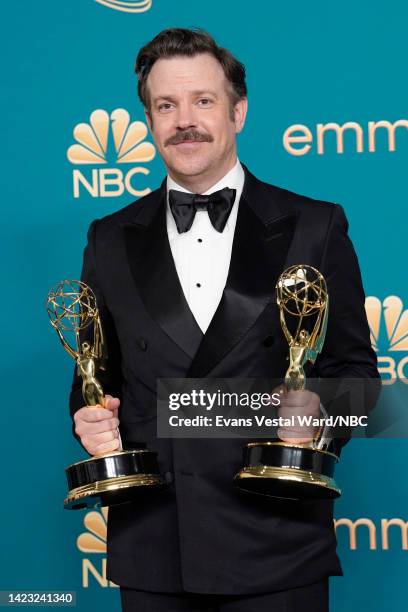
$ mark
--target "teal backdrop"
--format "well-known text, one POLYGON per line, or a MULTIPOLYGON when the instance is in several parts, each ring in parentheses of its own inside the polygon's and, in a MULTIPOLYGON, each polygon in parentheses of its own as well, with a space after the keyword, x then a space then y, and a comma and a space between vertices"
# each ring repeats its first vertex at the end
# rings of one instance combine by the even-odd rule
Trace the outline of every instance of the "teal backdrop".
MULTIPOLYGON (((64 466, 85 456, 72 436, 67 401, 73 363, 60 347, 48 321, 44 305, 47 292, 59 279, 78 278, 88 225, 94 219, 121 208, 146 190, 158 187, 165 171, 143 127, 143 110, 137 98, 133 65, 138 49, 162 29, 173 26, 201 26, 241 59, 248 69, 249 117, 239 141, 239 157, 259 178, 300 193, 343 204, 350 223, 350 232, 359 256, 369 307, 370 322, 385 385, 403 384, 408 368, 408 302, 406 245, 407 237, 408 82, 406 76, 408 3, 401 1, 286 2, 233 0, 151 0, 117 3, 113 0, 36 0, 2 5, 2 128, 5 139, 2 164, 2 322, 1 545, 0 590, 76 590, 78 610, 119 611, 119 590, 106 582, 104 571, 106 524, 102 513, 65 512, 61 504, 66 492, 64 466)), ((332 579, 332 608, 335 612, 405 610, 407 598, 408 542, 407 528, 406 439, 353 440, 344 450, 337 477, 345 493, 335 506, 339 549, 346 577, 332 579)))

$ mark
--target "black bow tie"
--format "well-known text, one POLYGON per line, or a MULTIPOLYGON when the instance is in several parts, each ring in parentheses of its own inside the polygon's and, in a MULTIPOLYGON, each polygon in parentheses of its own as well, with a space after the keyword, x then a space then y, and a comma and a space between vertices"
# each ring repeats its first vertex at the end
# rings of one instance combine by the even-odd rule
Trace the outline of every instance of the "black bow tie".
POLYGON ((193 194, 171 189, 169 191, 169 205, 171 210, 177 227, 178 233, 183 233, 189 231, 193 223, 195 216, 197 210, 206 209, 213 227, 219 232, 223 232, 234 202, 236 193, 235 189, 225 188, 208 195, 193 194))

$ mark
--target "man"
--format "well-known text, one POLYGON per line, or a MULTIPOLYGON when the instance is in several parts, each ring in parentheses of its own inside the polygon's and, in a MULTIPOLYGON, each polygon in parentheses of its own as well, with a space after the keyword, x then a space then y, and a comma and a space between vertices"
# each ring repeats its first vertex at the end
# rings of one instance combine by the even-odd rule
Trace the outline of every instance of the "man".
MULTIPOLYGON (((347 222, 340 206, 310 199, 258 181, 237 159, 236 136, 244 126, 247 109, 245 68, 205 32, 180 29, 164 30, 140 51, 136 64, 140 95, 155 143, 168 171, 167 179, 157 191, 90 226, 82 278, 96 293, 109 350, 109 365, 101 381, 109 396, 107 409, 83 406, 78 377, 74 381, 70 404, 77 438, 91 455, 120 449, 119 424, 123 449, 143 440, 156 451, 169 488, 161 496, 145 496, 141 502, 110 507, 108 529, 108 577, 120 585, 124 611, 199 610, 228 612, 327 610, 329 575, 341 575, 333 529, 331 501, 295 502, 238 494, 231 479, 241 466, 244 440, 156 439, 156 382, 158 378, 207 377, 281 378, 286 370, 288 347, 280 327, 274 287, 279 274, 290 264, 302 262, 317 267, 326 278, 331 304, 326 344, 309 375, 324 377, 378 377, 364 310, 364 295, 356 256, 347 234, 347 222)), ((280 414, 319 415, 319 396, 308 391, 286 393, 280 414)), ((279 432, 283 441, 300 440, 291 429, 279 432)), ((301 441, 310 441, 315 431, 304 430, 301 441)))

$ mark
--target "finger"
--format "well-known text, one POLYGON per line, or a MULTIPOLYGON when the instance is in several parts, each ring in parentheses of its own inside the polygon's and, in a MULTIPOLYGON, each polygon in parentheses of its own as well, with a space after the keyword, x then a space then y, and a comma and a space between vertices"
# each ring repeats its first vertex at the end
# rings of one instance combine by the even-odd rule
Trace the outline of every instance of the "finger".
POLYGON ((90 435, 118 429, 119 424, 119 420, 116 418, 112 418, 108 420, 104 419, 102 421, 94 422, 90 423, 85 421, 80 421, 76 424, 75 431, 76 434, 81 436, 84 435, 90 435))
POLYGON ((320 406, 320 400, 319 396, 311 391, 304 390, 298 391, 288 391, 288 393, 282 396, 281 404, 285 406, 290 406, 295 408, 299 406, 320 406))
POLYGON ((97 434, 87 435, 83 435, 81 439, 84 445, 93 449, 94 449, 106 443, 112 442, 114 440, 118 438, 118 431, 116 430, 114 431, 104 432, 97 434))
POLYGON ((301 437, 299 436, 293 437, 293 433, 292 435, 291 432, 283 432, 278 434, 278 435, 282 442, 286 442, 285 443, 294 445, 311 443, 313 441, 313 437, 312 436, 308 437, 305 436, 301 437))
POLYGON ((278 432, 280 432, 284 435, 292 435, 295 437, 299 437, 303 436, 312 437, 315 435, 316 428, 312 427, 288 427, 282 426, 284 427, 279 428, 278 432))
POLYGON ((291 407, 296 407, 309 404, 310 398, 308 390, 290 390, 285 392, 282 396, 282 404, 291 407))
POLYGON ((300 443, 309 442, 313 440, 316 434, 315 428, 299 427, 301 428, 290 428, 280 427, 277 433, 279 438, 287 442, 290 441, 293 443, 300 443))
POLYGON ((112 440, 112 441, 101 444, 95 447, 93 447, 91 451, 87 451, 91 454, 95 456, 106 453, 111 452, 118 450, 119 446, 119 441, 117 437, 116 439, 112 440))
POLYGON ((76 422, 80 421, 84 421, 92 423, 106 419, 110 419, 114 417, 113 413, 111 410, 98 406, 92 407, 88 406, 80 409, 75 413, 74 418, 76 422))
MULTIPOLYGON (((290 419, 300 417, 308 417, 311 419, 319 417, 312 406, 294 406, 280 405, 278 412, 278 416, 284 419, 290 419)), ((306 426, 311 424, 306 420, 302 425, 306 426)))
POLYGON ((105 398, 105 408, 106 408, 113 411, 114 410, 118 410, 120 404, 120 400, 118 398, 110 396, 111 395, 106 395, 105 398))

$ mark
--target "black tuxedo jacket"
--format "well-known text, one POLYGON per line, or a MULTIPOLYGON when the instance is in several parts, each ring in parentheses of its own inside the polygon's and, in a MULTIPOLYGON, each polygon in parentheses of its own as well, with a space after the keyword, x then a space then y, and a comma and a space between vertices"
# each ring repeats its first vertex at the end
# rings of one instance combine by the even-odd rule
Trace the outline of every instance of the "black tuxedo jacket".
MULTIPOLYGON (((106 392, 121 399, 120 430, 125 449, 142 440, 159 455, 160 466, 170 487, 163 493, 110 509, 108 525, 108 577, 118 585, 154 591, 235 594, 269 592, 304 585, 328 575, 340 575, 330 501, 308 502, 281 501, 242 494, 235 489, 231 480, 242 464, 243 439, 158 439, 156 435, 156 382, 157 378, 208 377, 282 377, 287 366, 288 346, 280 327, 274 287, 279 274, 290 264, 303 263, 317 267, 326 278, 331 304, 326 342, 312 372, 315 376, 378 378, 375 353, 371 349, 364 304, 364 294, 356 255, 347 234, 347 222, 341 206, 317 201, 259 181, 245 167, 245 184, 239 207, 228 278, 220 304, 204 336, 185 301, 173 260, 166 232, 166 185, 90 226, 84 260, 82 279, 95 290, 110 354, 106 373, 99 376, 106 392)), ((81 394, 81 381, 75 375, 71 396, 71 415, 84 404, 81 394)))

